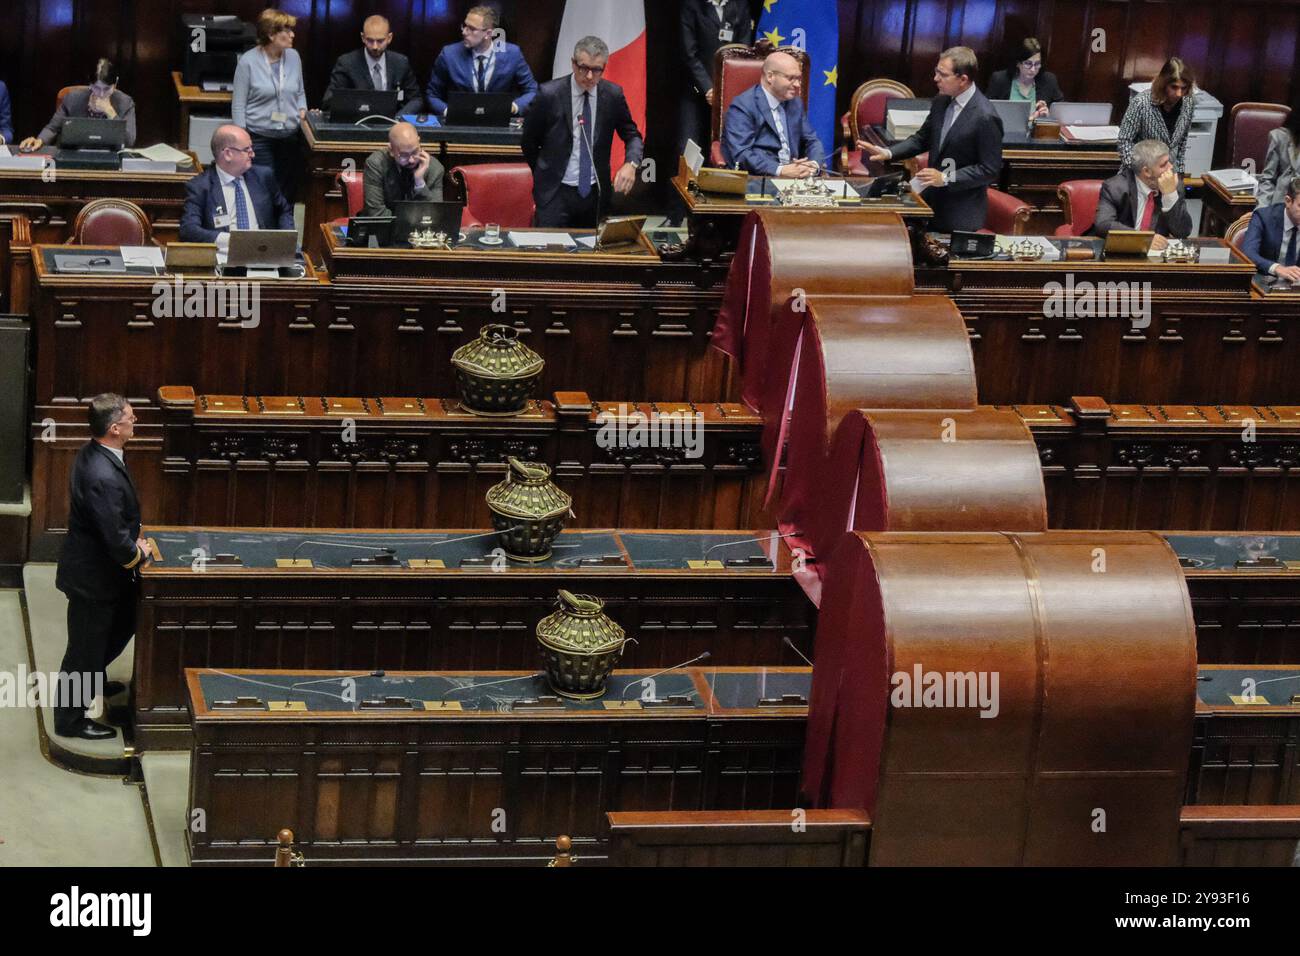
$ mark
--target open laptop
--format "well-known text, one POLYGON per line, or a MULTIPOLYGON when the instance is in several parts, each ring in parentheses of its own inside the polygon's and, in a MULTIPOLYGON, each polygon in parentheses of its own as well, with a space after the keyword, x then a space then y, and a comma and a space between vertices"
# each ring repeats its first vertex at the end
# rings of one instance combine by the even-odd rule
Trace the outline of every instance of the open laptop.
POLYGON ((482 93, 462 91, 452 91, 449 95, 447 112, 445 121, 447 125, 505 127, 510 124, 513 96, 510 92, 482 93))
POLYGON ((395 117, 401 106, 401 90, 374 90, 340 89, 332 94, 330 105, 330 122, 335 123, 353 123, 371 116, 395 117))
POLYGON ((995 100, 991 102, 1002 122, 1004 133, 1017 132, 1023 132, 1028 129, 1030 116, 1034 106, 1031 102, 1023 100, 995 100))
POLYGON ((1049 110, 1049 117, 1063 126, 1110 126, 1112 111, 1112 104, 1103 102, 1070 102, 1063 101, 1050 105, 1049 110))
POLYGON ((55 165, 75 169, 119 169, 121 165, 120 151, 125 144, 127 128, 126 121, 121 119, 74 117, 67 120, 60 132, 58 149, 55 154, 55 165))
POLYGON ((291 267, 296 264, 297 242, 297 230, 231 230, 226 267, 231 268, 243 267, 261 269, 291 267))
POLYGON ((395 218, 390 242, 395 246, 408 245, 410 234, 414 231, 431 231, 444 233, 452 244, 457 240, 460 230, 463 206, 457 202, 423 201, 399 201, 393 204, 395 218))

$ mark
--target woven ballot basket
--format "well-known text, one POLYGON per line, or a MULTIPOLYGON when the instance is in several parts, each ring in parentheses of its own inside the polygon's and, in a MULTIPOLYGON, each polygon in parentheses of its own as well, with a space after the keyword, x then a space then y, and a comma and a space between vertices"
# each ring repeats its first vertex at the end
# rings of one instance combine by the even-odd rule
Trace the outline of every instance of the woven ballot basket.
POLYGON ((517 414, 525 409, 534 392, 544 366, 544 359, 518 340, 518 331, 509 325, 491 324, 482 328, 478 338, 458 348, 451 358, 462 407, 474 414, 488 416, 505 416, 517 414))
POLYGON ((510 456, 506 478, 488 490, 486 499, 498 537, 508 558, 518 561, 539 562, 550 558, 552 541, 563 530, 573 500, 551 481, 549 467, 542 463, 524 462, 510 456))
POLYGON ((588 595, 576 595, 564 590, 559 590, 559 609, 539 622, 536 629, 543 663, 551 687, 559 695, 577 699, 591 699, 605 694, 607 679, 620 660, 624 649, 625 635, 624 630, 603 612, 603 601, 588 595))

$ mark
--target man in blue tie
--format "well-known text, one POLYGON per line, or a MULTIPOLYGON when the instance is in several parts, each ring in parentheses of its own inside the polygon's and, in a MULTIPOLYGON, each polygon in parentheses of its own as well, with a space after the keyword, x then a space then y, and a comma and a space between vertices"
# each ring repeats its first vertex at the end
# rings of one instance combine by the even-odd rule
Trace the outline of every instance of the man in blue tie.
POLYGON ((736 96, 729 106, 723 127, 722 152, 727 165, 743 169, 755 174, 791 178, 806 178, 817 173, 825 161, 824 149, 810 123, 800 98, 803 75, 801 63, 788 53, 774 52, 765 59, 760 83, 736 96))
POLYGON ((1300 176, 1289 181, 1283 202, 1255 210, 1240 248, 1256 265, 1258 272, 1283 279, 1292 284, 1300 284, 1300 261, 1298 257, 1300 242, 1300 176))
POLYGON ((440 118, 447 112, 447 97, 451 91, 474 92, 509 92, 518 94, 512 104, 512 114, 524 114, 539 88, 519 47, 496 38, 498 15, 490 6, 474 6, 466 14, 462 26, 463 42, 446 45, 437 57, 426 92, 426 98, 431 111, 440 118))
POLYGON ((294 229, 293 209, 281 193, 270 168, 252 166, 254 152, 248 132, 236 125, 223 125, 214 132, 211 142, 214 163, 187 183, 186 198, 180 221, 179 237, 182 242, 215 242, 221 255, 227 253, 230 229, 294 229))

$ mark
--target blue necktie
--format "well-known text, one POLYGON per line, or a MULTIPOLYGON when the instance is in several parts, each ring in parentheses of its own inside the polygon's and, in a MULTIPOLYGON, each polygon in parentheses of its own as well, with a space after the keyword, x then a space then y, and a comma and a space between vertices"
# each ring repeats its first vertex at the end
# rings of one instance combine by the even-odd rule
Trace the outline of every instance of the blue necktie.
POLYGON ((477 58, 477 92, 485 92, 485 77, 487 57, 480 54, 477 58))
POLYGON ((583 92, 582 126, 580 133, 579 180, 577 189, 580 197, 585 198, 591 193, 592 167, 592 157, 588 146, 591 136, 591 121, 590 94, 587 90, 583 92))
POLYGON ((1288 244, 1284 266, 1293 266, 1297 264, 1297 236, 1300 235, 1300 227, 1293 226, 1291 232, 1290 239, 1288 244))
POLYGON ((250 228, 249 214, 244 192, 242 177, 236 177, 233 181, 235 196, 236 229, 245 230, 250 228))

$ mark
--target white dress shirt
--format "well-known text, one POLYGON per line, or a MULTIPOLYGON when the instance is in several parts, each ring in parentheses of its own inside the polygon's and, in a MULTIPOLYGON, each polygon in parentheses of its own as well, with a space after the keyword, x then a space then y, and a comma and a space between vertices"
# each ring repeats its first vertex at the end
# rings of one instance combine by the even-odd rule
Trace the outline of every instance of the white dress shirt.
POLYGON ((495 71, 496 45, 494 41, 489 47, 488 52, 482 54, 476 50, 471 50, 471 74, 474 91, 479 93, 486 92, 490 86, 495 71), (481 55, 486 58, 485 70, 482 88, 479 88, 478 79, 478 59, 481 55))
MULTIPOLYGON (((949 133, 958 120, 962 112, 973 97, 977 88, 973 83, 968 89, 953 99, 951 106, 953 110, 952 123, 948 125, 949 133)), ((934 139, 935 145, 930 151, 937 152, 941 145, 940 138, 944 137, 942 124, 934 139)), ((946 169, 943 173, 945 186, 952 181, 946 169)), ((892 150, 886 150, 890 158, 893 158, 892 150)), ((945 109, 945 121, 948 113, 945 109)))
MULTIPOLYGON (((580 122, 583 112, 583 95, 586 91, 577 83, 576 78, 571 76, 571 120, 573 128, 573 145, 562 184, 577 187, 579 182, 580 150, 584 135, 580 122)), ((597 89, 590 92, 590 102, 591 126, 585 133, 592 160, 592 184, 598 183, 598 178, 594 151, 595 131, 597 127, 597 104, 599 83, 597 89)))
POLYGON ((101 446, 110 452, 124 465, 124 450, 105 444, 101 442, 101 446))
MULTIPOLYGON (((235 186, 234 178, 217 166, 216 171, 222 187, 225 214, 229 214, 229 226, 224 229, 218 229, 219 233, 216 242, 219 252, 223 254, 227 252, 229 243, 229 232, 237 228, 235 186)), ((260 229, 253 203, 245 181, 241 185, 248 213, 249 230, 260 229)))
MULTIPOLYGON (((1144 216, 1147 202, 1155 191, 1149 187, 1139 178, 1135 177, 1137 187, 1138 197, 1133 228, 1139 228, 1144 216)), ((1177 192, 1170 194, 1161 194, 1161 210, 1166 213, 1176 205, 1178 198, 1177 192)))
POLYGON ((781 146, 778 152, 778 168, 791 162, 792 154, 786 126, 783 104, 764 86, 760 84, 760 88, 766 98, 772 117, 780 136, 781 146))

